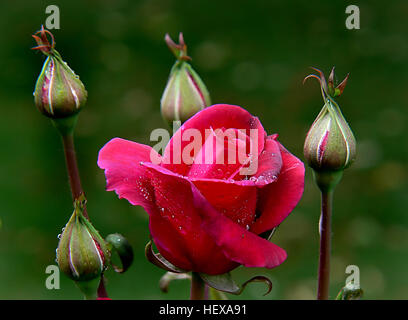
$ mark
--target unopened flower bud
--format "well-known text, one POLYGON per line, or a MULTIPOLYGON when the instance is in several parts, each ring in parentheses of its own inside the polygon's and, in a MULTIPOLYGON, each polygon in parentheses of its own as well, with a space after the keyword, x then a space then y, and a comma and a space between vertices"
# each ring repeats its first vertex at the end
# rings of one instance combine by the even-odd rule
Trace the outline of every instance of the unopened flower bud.
POLYGON ((310 75, 304 79, 312 77, 317 78, 320 82, 324 101, 324 105, 309 131, 306 138, 304 146, 304 155, 309 165, 317 172, 340 171, 348 167, 354 161, 356 154, 356 141, 350 128, 343 116, 339 107, 333 98, 340 95, 343 91, 348 77, 338 86, 335 88, 333 84, 334 72, 334 67, 329 78, 329 86, 326 82, 323 73, 316 69, 315 70, 319 72, 319 76, 315 75, 310 75))
POLYGON ((165 40, 169 48, 175 55, 177 60, 172 69, 165 89, 161 101, 161 112, 164 119, 170 124, 174 121, 179 121, 184 122, 196 113, 203 109, 211 104, 208 91, 204 83, 188 62, 191 58, 187 56, 187 49, 183 39, 182 33, 180 33, 179 40, 179 44, 174 43, 166 33, 165 40))
POLYGON ((63 61, 61 56, 55 49, 54 39, 51 33, 43 28, 33 36, 39 46, 32 49, 39 50, 47 56, 40 75, 37 80, 34 93, 35 104, 39 111, 48 117, 54 119, 58 119, 70 117, 78 113, 85 104, 87 97, 87 92, 83 84, 79 78, 69 66, 63 61), (51 36, 51 44, 48 39, 47 35, 51 36))
POLYGON ((75 209, 70 219, 66 225, 60 238, 57 253, 57 260, 60 270, 62 271, 72 279, 76 281, 88 281, 99 277, 105 269, 110 259, 110 254, 104 240, 93 226, 88 219, 83 216, 83 211, 85 203, 84 196, 75 201, 75 209))

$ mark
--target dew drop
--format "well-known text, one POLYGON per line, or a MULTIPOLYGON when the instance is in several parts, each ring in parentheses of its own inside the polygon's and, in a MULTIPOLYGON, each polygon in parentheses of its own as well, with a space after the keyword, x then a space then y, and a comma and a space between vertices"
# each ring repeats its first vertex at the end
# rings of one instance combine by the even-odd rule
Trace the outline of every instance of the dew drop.
POLYGON ((249 231, 250 227, 247 223, 246 228, 247 231, 248 229, 249 231))
POLYGON ((59 239, 61 239, 61 234, 58 234, 57 237, 59 239))

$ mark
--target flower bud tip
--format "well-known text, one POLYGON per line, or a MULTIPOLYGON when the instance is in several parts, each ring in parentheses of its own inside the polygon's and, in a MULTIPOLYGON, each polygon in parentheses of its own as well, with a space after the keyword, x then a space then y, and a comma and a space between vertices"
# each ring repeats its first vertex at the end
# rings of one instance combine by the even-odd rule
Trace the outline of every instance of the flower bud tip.
POLYGON ((41 113, 53 119, 58 119, 70 117, 78 113, 85 104, 87 99, 87 92, 83 84, 79 78, 63 59, 60 54, 55 50, 55 40, 51 32, 41 27, 40 31, 36 32, 33 37, 39 45, 31 49, 39 50, 47 56, 40 74, 35 85, 34 98, 36 106, 41 113), (51 43, 48 38, 51 37, 51 43))

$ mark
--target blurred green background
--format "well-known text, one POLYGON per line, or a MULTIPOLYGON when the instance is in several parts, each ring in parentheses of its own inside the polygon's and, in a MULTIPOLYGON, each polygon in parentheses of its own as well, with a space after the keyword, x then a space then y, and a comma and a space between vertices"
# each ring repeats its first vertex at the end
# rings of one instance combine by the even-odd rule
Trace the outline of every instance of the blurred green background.
MULTIPOLYGON (((70 217, 72 206, 60 139, 52 124, 35 109, 32 92, 44 60, 42 54, 30 50, 35 44, 31 36, 45 21, 47 4, 59 5, 61 30, 53 30, 59 52, 81 78, 89 93, 88 104, 80 115, 76 133, 77 154, 90 216, 102 235, 120 231, 133 245, 136 259, 131 269, 122 275, 107 271, 109 295, 114 299, 188 299, 188 282, 172 282, 169 294, 160 293, 157 284, 163 272, 147 262, 144 257, 144 246, 148 240, 147 215, 140 207, 133 207, 125 200, 118 200, 116 194, 105 192, 104 174, 96 165, 98 150, 111 138, 120 137, 152 145, 148 138, 152 129, 164 127, 159 108, 161 95, 174 59, 162 39, 167 31, 175 38, 183 30, 195 68, 208 87, 214 103, 239 104, 259 117, 268 133, 279 133, 280 141, 302 160, 303 142, 307 131, 322 105, 318 83, 311 81, 302 86, 302 80, 310 71, 309 66, 320 67, 326 74, 335 64, 339 81, 350 71, 348 86, 338 101, 358 140, 358 159, 346 173, 336 191, 334 205, 331 297, 344 285, 346 266, 353 264, 360 268, 361 284, 367 299, 408 299, 408 170, 407 161, 408 5, 407 1, 372 1, 358 4, 361 12, 361 30, 346 30, 346 1, 208 1, 121 0, 91 1, 0 1, 0 28, 2 32, 0 48, 0 176, 0 299, 81 299, 80 293, 71 281, 61 275, 61 290, 46 290, 46 265, 54 264, 57 235, 70 217)), ((315 298, 318 248, 319 194, 307 169, 304 195, 298 206, 280 228, 273 241, 287 250, 288 258, 284 264, 273 270, 239 268, 232 273, 240 283, 256 273, 269 275, 275 284, 272 293, 263 298, 263 284, 251 284, 238 299, 311 299, 315 298)))

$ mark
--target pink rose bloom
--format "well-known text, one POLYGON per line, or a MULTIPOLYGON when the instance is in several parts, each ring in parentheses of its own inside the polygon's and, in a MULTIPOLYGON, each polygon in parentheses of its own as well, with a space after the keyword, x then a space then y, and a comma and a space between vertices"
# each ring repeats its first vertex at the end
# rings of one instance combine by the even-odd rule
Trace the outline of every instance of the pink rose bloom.
POLYGON ((120 198, 125 198, 133 205, 141 205, 149 215, 149 227, 154 243, 163 257, 176 266, 187 271, 194 271, 212 275, 225 273, 239 266, 272 268, 281 264, 288 257, 283 249, 260 236, 278 226, 296 206, 302 196, 304 185, 304 164, 277 141, 277 135, 267 135, 258 119, 239 106, 227 105, 214 105, 199 112, 183 124, 170 140, 162 157, 149 146, 117 138, 111 140, 99 151, 98 166, 105 170, 108 191, 114 190, 120 198), (223 139, 221 151, 213 146, 220 139, 216 132, 226 133, 228 129, 235 137, 227 142, 223 139), (185 134, 192 131, 199 134, 198 148, 192 148, 192 139, 185 139, 185 134), (234 150, 237 158, 249 161, 229 161, 228 155, 234 150), (220 164, 216 161, 221 154, 227 160, 220 164), (184 161, 186 155, 190 155, 189 161, 184 161), (250 173, 250 167, 257 169, 250 173))

